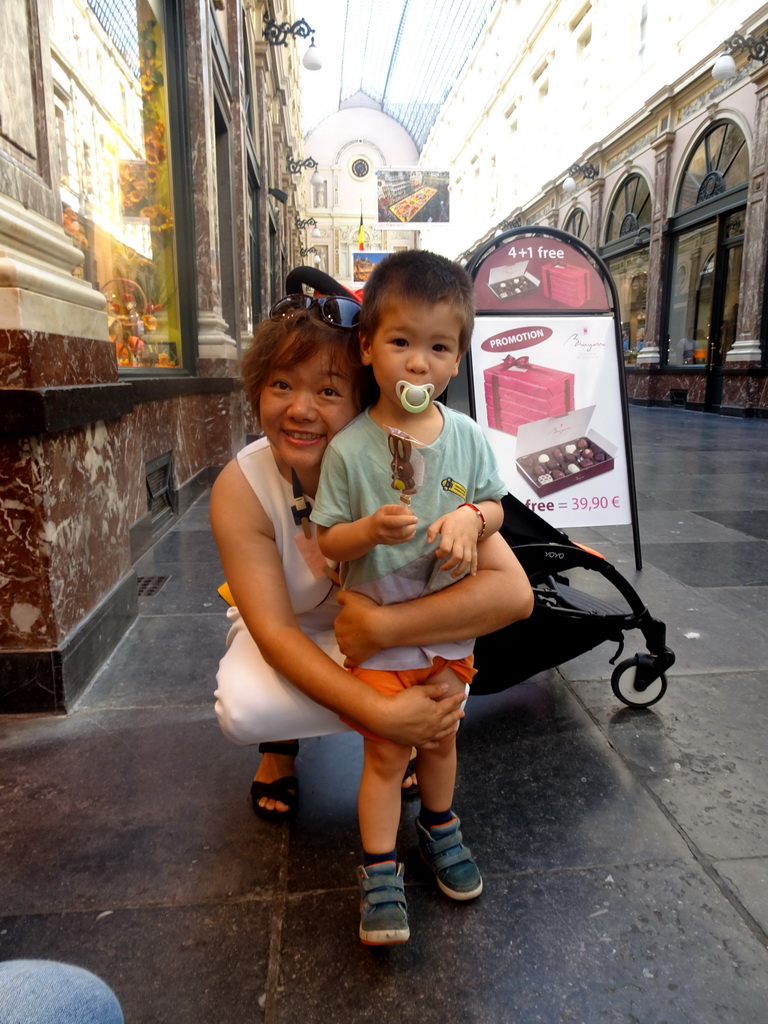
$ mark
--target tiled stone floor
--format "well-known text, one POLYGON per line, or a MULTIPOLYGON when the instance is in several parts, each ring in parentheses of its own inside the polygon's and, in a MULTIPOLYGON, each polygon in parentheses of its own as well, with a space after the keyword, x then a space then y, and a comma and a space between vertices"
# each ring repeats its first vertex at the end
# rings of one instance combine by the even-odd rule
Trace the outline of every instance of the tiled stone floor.
POLYGON ((413 939, 403 947, 373 952, 357 942, 355 793, 360 764, 359 740, 351 734, 306 741, 299 759, 303 808, 292 827, 275 827, 254 818, 246 798, 258 755, 223 740, 212 713, 213 678, 227 628, 216 589, 221 576, 202 498, 140 562, 137 574, 169 577, 155 596, 139 598, 141 616, 70 716, 0 719, 0 957, 48 957, 79 963, 104 977, 120 997, 128 1024, 218 1024, 520 1022, 763 1024, 768 1021, 768 828, 766 613, 768 590, 768 423, 713 417, 684 411, 633 408, 632 421, 644 568, 638 573, 628 526, 571 532, 613 560, 668 628, 668 642, 678 655, 664 700, 647 711, 632 711, 615 700, 610 688, 610 643, 494 697, 471 698, 460 738, 460 774, 456 804, 485 876, 486 892, 472 905, 452 904, 433 888, 414 855, 413 805, 405 808, 399 846, 405 863, 413 939))

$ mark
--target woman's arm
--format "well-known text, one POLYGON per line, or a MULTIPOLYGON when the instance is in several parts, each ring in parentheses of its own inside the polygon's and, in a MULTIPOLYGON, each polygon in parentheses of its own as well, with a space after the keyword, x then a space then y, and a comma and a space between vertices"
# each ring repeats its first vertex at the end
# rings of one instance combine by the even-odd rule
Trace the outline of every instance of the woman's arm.
POLYGON ((358 664, 385 647, 433 644, 473 638, 487 634, 530 615, 533 609, 533 596, 529 581, 517 558, 500 535, 496 534, 479 544, 478 575, 466 577, 449 587, 414 601, 380 607, 363 595, 341 590, 338 599, 343 608, 335 622, 337 641, 349 664, 358 664))
POLYGON ((462 714, 459 708, 460 698, 437 699, 445 692, 441 687, 416 686, 394 697, 384 697, 348 673, 325 654, 299 627, 292 609, 271 522, 235 460, 225 467, 213 486, 211 497, 211 522, 227 582, 246 625, 266 661, 312 699, 333 711, 355 721, 368 730, 403 745, 424 746, 449 734, 462 714))

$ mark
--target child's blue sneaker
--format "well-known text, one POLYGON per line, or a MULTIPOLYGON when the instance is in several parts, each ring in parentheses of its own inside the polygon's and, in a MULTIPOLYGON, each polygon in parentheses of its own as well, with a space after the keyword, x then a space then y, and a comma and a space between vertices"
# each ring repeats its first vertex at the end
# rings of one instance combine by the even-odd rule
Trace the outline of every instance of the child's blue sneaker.
POLYGON ((359 866, 357 871, 361 895, 361 908, 360 939, 365 945, 386 945, 406 942, 410 936, 404 887, 403 865, 390 860, 367 867, 359 866))
POLYGON ((480 872, 472 857, 470 849, 463 844, 460 828, 460 820, 454 816, 448 823, 425 828, 417 818, 416 823, 421 857, 434 873, 438 885, 442 892, 451 898, 460 901, 474 899, 482 892, 483 884, 480 872))

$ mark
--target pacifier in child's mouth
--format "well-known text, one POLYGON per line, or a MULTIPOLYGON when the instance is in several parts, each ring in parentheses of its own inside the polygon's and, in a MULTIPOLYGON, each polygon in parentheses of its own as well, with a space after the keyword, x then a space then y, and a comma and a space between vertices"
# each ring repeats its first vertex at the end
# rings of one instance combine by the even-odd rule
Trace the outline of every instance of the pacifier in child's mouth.
POLYGON ((423 412, 428 406, 434 391, 434 385, 430 383, 421 385, 413 384, 404 380, 399 380, 396 385, 396 394, 405 410, 414 414, 423 412))

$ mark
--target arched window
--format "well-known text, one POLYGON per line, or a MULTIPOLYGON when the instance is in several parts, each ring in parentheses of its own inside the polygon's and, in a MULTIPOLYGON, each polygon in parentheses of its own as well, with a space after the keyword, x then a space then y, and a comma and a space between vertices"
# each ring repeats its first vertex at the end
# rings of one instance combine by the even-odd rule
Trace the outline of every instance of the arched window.
POLYGON ((569 214, 563 229, 581 240, 587 240, 589 229, 589 220, 585 211, 578 207, 569 214))
POLYGON ((648 185, 644 177, 638 174, 632 174, 623 182, 615 196, 606 221, 605 242, 609 243, 636 234, 641 227, 650 227, 651 217, 651 197, 648 185))
POLYGON ((740 285, 749 172, 749 156, 745 137, 738 125, 730 121, 720 121, 708 127, 695 146, 683 169, 677 192, 675 214, 670 220, 671 233, 665 328, 661 344, 663 362, 670 367, 699 366, 706 375, 705 410, 719 410, 722 391, 722 370, 727 354, 735 341, 740 301, 740 285))
POLYGON ((645 343, 645 335, 650 231, 652 204, 650 191, 646 178, 634 172, 621 183, 615 194, 606 219, 605 238, 602 254, 609 268, 617 290, 622 326, 622 340, 625 362, 633 363, 645 343))
POLYGON ((722 122, 712 126, 702 138, 690 157, 682 177, 678 193, 675 212, 681 213, 703 202, 739 186, 747 181, 749 173, 749 157, 745 138, 739 127, 732 122, 722 122))

